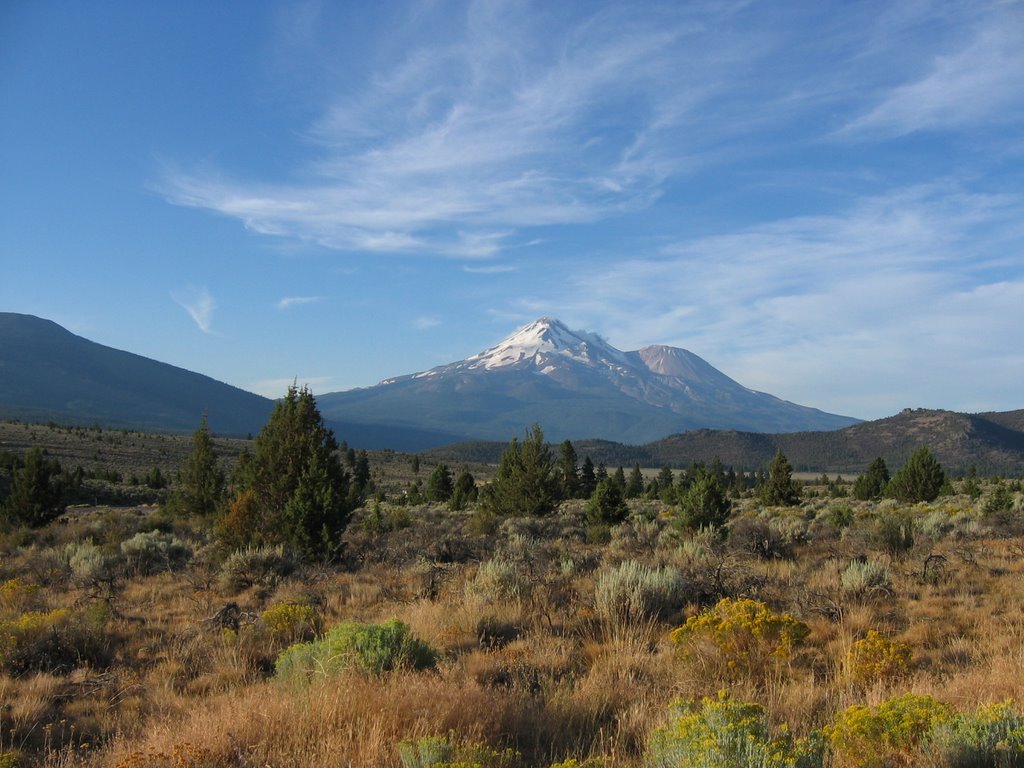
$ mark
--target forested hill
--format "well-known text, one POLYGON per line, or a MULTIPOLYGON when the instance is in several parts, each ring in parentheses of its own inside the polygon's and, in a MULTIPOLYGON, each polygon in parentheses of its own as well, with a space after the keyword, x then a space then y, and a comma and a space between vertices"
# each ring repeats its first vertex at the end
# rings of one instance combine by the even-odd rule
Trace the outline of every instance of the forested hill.
MULTIPOLYGON (((891 417, 859 424, 837 431, 767 434, 732 431, 698 430, 678 434, 638 447, 603 441, 575 441, 574 446, 578 455, 609 466, 626 466, 638 462, 645 466, 685 467, 696 461, 709 462, 718 456, 725 465, 748 470, 765 467, 777 450, 783 451, 797 471, 853 473, 862 472, 874 458, 881 456, 891 468, 901 466, 917 447, 927 445, 948 471, 964 474, 972 465, 982 474, 1022 475, 1024 471, 1024 411, 977 414, 965 414, 940 410, 908 409, 891 417)), ((496 461, 505 444, 476 442, 459 444, 436 450, 430 454, 452 460, 496 461)))

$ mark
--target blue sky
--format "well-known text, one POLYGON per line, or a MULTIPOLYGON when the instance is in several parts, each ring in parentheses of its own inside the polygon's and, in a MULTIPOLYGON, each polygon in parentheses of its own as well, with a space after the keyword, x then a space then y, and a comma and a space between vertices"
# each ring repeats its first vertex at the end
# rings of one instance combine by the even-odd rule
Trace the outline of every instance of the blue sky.
POLYGON ((262 394, 279 395, 295 377, 319 392, 346 389, 468 357, 542 314, 600 334, 622 350, 658 342, 687 348, 747 386, 833 412, 874 419, 910 406, 972 411, 1024 408, 1024 2, 444 2, 180 2, 7 0, 0 13, 0 309, 45 316, 92 340, 182 366, 262 394))

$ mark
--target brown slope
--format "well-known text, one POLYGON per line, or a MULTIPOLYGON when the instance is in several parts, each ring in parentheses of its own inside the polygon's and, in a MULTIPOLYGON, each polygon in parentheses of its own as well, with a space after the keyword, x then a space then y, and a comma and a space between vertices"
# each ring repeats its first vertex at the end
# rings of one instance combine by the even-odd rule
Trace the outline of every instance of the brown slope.
POLYGON ((929 447, 946 469, 953 473, 964 473, 972 465, 983 474, 1024 475, 1024 432, 1005 425, 1016 423, 1014 415, 1003 419, 1004 414, 971 415, 939 410, 908 409, 894 416, 830 432, 812 432, 766 435, 737 432, 696 431, 673 436, 646 446, 653 463, 681 466, 697 461, 708 461, 717 456, 725 463, 740 468, 751 469, 765 466, 776 450, 782 450, 796 469, 801 471, 860 472, 876 457, 881 456, 892 470, 901 466, 915 449, 923 445, 929 447))

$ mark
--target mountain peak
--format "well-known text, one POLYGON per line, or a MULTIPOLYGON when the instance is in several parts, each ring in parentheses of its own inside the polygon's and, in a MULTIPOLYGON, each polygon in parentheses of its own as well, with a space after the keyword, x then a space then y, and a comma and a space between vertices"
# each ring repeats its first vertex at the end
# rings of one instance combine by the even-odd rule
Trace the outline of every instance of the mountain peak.
POLYGON ((591 363, 596 357, 620 360, 624 355, 593 334, 581 331, 573 331, 556 318, 544 316, 517 330, 497 345, 470 357, 465 362, 470 369, 491 369, 532 365, 541 366, 555 358, 570 358, 577 361, 591 363))

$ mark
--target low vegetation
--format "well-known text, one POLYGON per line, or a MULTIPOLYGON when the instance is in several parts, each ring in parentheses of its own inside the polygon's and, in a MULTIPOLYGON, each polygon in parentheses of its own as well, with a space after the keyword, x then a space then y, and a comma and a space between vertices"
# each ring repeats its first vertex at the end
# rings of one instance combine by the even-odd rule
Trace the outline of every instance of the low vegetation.
POLYGON ((551 452, 538 427, 509 445, 501 465, 464 467, 386 452, 368 455, 338 444, 322 427, 312 398, 293 390, 260 436, 227 459, 202 426, 176 463, 158 467, 169 485, 144 503, 74 504, 74 472, 43 454, 11 453, 0 468, 0 767, 207 768, 347 765, 401 768, 572 768, 1024 766, 1024 506, 1019 479, 950 476, 923 450, 894 472, 878 463, 860 478, 796 481, 783 454, 761 468, 727 468, 717 461, 685 468, 611 469, 577 456, 571 443, 551 452), (38 497, 51 511, 26 513, 38 497))

